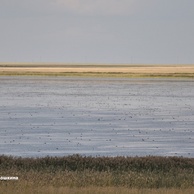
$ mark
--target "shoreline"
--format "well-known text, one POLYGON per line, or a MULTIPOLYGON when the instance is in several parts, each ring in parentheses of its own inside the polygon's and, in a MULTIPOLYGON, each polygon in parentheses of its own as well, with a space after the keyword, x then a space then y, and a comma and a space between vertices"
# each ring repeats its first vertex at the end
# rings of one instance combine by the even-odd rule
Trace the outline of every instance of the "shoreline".
POLYGON ((95 65, 89 64, 61 64, 39 63, 41 64, 35 63, 28 63, 30 64, 24 63, 0 63, 0 76, 11 76, 15 75, 22 76, 26 75, 27 76, 65 76, 88 77, 105 77, 134 78, 132 77, 139 78, 194 78, 194 65, 146 65, 120 64, 122 65, 116 64, 93 64, 95 65))

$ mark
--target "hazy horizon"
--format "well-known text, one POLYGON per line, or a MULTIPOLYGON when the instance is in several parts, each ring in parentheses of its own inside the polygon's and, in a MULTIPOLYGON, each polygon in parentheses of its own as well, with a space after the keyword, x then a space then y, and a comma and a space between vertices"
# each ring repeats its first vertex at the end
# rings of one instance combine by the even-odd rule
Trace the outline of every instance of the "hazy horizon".
POLYGON ((28 0, 0 0, 0 23, 1 27, 0 36, 0 62, 17 63, 52 63, 107 64, 194 64, 194 40, 193 36, 194 32, 194 14, 193 9, 194 5, 194 1, 190 0, 169 0, 107 0, 105 1, 99 0, 36 0, 32 1, 28 0))

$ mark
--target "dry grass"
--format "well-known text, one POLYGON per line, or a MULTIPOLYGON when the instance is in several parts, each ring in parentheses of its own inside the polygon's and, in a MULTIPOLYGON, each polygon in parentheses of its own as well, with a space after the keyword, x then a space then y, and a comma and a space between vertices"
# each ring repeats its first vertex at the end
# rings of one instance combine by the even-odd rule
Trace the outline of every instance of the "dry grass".
POLYGON ((4 72, 12 72, 16 71, 21 72, 31 72, 50 73, 50 72, 57 73, 66 72, 81 73, 79 72, 85 73, 87 72, 90 73, 133 73, 137 74, 135 73, 145 74, 143 73, 152 74, 161 74, 174 73, 172 74, 179 73, 194 73, 194 67, 188 66, 184 66, 180 67, 73 67, 75 68, 69 67, 57 67, 59 68, 53 67, 7 67, 5 68, 1 67, 0 70, 4 72))
POLYGON ((23 186, 21 187, 17 187, 16 188, 14 184, 13 185, 8 187, 0 188, 1 193, 12 194, 35 194, 33 193, 42 194, 192 194, 194 193, 194 189, 132 189, 121 187, 93 187, 77 188, 63 187, 59 187, 57 188, 52 186, 46 187, 27 187, 23 186))
POLYGON ((0 64, 0 75, 43 75, 66 76, 78 76, 113 77, 190 77, 194 78, 194 65, 171 65, 167 66, 163 65, 83 65, 76 65, 54 64, 0 64))
POLYGON ((0 193, 14 193, 27 193, 96 193, 144 193, 167 193, 172 190, 175 193, 188 193, 194 190, 194 159, 171 157, 137 157, 133 158, 129 157, 84 157, 77 155, 62 157, 28 158, 17 158, 4 156, 0 156, 0 176, 15 176, 19 177, 19 181, 0 181, 0 193))

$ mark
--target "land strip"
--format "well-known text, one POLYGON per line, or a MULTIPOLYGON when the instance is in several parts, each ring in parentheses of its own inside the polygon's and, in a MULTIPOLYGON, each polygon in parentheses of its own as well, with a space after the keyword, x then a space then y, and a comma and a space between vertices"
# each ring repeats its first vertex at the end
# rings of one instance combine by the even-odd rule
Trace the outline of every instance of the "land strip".
POLYGON ((0 63, 0 75, 36 75, 59 76, 72 76, 107 77, 177 77, 194 78, 194 65, 139 65, 113 64, 104 64, 106 65, 98 64, 40 64, 14 64, 10 63, 8 64, 4 64, 0 63))

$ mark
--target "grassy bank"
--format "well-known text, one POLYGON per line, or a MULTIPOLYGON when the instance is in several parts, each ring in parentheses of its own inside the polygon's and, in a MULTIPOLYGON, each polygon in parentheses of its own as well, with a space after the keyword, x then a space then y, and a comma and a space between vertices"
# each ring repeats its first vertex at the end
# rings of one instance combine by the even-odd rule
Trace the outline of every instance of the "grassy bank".
POLYGON ((14 190, 20 193, 33 193, 34 189, 38 189, 43 193, 96 193, 91 190, 99 191, 98 193, 155 193, 168 193, 170 190, 175 193, 189 193, 190 191, 194 192, 194 159, 171 157, 133 157, 135 158, 127 157, 128 158, 122 157, 82 157, 78 155, 73 155, 75 156, 61 157, 29 158, 17 158, 4 156, 0 156, 0 176, 16 176, 20 179, 17 181, 0 181, 0 193, 4 193, 5 190, 10 191, 14 190))

